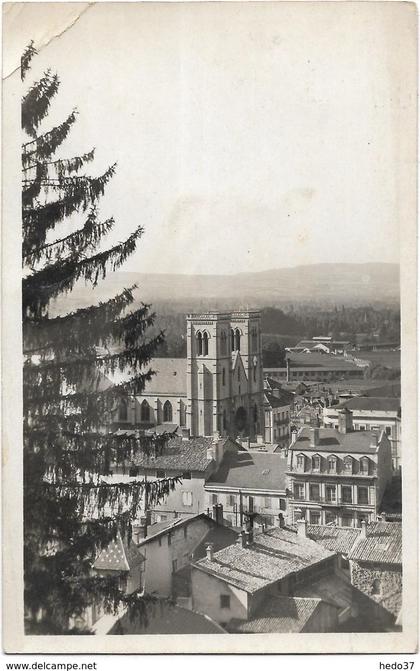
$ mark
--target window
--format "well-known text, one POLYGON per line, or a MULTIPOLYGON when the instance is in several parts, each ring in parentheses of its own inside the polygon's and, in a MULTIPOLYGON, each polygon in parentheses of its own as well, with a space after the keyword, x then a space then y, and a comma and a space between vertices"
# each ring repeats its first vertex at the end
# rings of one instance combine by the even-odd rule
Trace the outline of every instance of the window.
POLYGON ((202 335, 200 331, 199 331, 196 336, 197 349, 197 353, 200 357, 202 355, 203 351, 203 344, 202 335))
POLYGON ((227 426, 226 415, 226 410, 223 410, 223 429, 225 430, 227 426))
POLYGON ((204 332, 203 337, 203 355, 206 356, 208 355, 208 336, 207 332, 204 332))
POLYGON ((366 487, 358 487, 358 503, 361 504, 368 504, 368 488, 366 487))
POLYGON ((230 494, 227 498, 227 500, 228 506, 233 508, 235 505, 235 496, 231 495, 230 494))
POLYGON ((251 514, 254 510, 254 500, 252 496, 249 496, 248 499, 248 510, 251 514))
POLYGON ((188 533, 187 525, 186 527, 185 525, 183 531, 184 535, 184 539, 187 539, 188 533))
POLYGON ((366 430, 366 426, 361 424, 359 425, 359 429, 360 431, 364 431, 366 430))
POLYGON ((352 503, 352 487, 350 486, 342 486, 341 490, 342 500, 343 503, 352 503))
POLYGON ((345 527, 353 527, 353 515, 347 514, 343 514, 342 517, 342 526, 345 527))
POLYGON ((158 479, 162 479, 166 477, 166 471, 161 469, 157 469, 156 472, 156 476, 158 479))
POLYGON ((251 344, 252 350, 253 352, 257 351, 257 341, 258 343, 257 336, 257 330, 255 326, 253 326, 251 332, 251 344))
POLYGON ((177 559, 173 559, 175 560, 172 560, 172 571, 174 574, 177 570, 177 559))
POLYGON ((222 385, 225 386, 226 381, 225 368, 222 368, 222 385))
POLYGON ((240 381, 240 369, 238 366, 237 377, 238 381, 240 381))
POLYGON ((265 497, 264 500, 264 507, 267 508, 271 508, 271 497, 265 497))
POLYGON ((303 471, 305 470, 305 457, 303 454, 299 454, 298 456, 297 454, 297 469, 303 471))
POLYGON ((316 455, 312 457, 312 470, 318 472, 320 471, 320 466, 321 460, 319 455, 316 455))
POLYGON ((229 609, 230 607, 230 595, 226 595, 222 594, 221 596, 220 594, 220 607, 224 609, 229 609))
POLYGON ((336 514, 330 511, 326 511, 325 514, 325 524, 328 525, 336 525, 337 520, 336 515, 336 514))
POLYGON ((218 495, 216 494, 212 494, 211 497, 211 503, 212 505, 216 505, 218 502, 218 495))
POLYGON ((344 471, 347 473, 353 473, 353 458, 350 456, 346 456, 344 459, 344 471))
POLYGON ((172 537, 170 532, 168 535, 168 546, 171 546, 172 537))
POLYGON ((334 485, 326 485, 325 488, 325 493, 326 501, 331 503, 336 501, 336 486, 334 485))
POLYGON ((294 484, 294 498, 296 499, 303 500, 304 498, 304 485, 300 483, 298 484, 294 484))
POLYGON ((231 347, 232 353, 235 349, 235 337, 233 329, 231 329, 231 347))
POLYGON ((172 422, 173 414, 172 409, 172 405, 170 401, 166 401, 164 404, 163 409, 163 421, 166 422, 172 422))
POLYGON ((391 432, 392 428, 388 426, 386 428, 385 426, 386 435, 389 436, 391 435, 391 432))
POLYGON ((134 477, 138 476, 139 472, 139 468, 137 467, 130 467, 129 470, 129 477, 134 477))
POLYGON ((253 410, 253 418, 255 424, 258 420, 258 409, 256 404, 255 403, 253 410))
POLYGON ((319 484, 310 484, 309 486, 310 496, 310 500, 315 501, 319 501, 320 499, 320 489, 319 484))
POLYGON ((149 422, 150 420, 150 408, 149 403, 145 400, 144 399, 141 405, 141 421, 144 422, 149 422))
POLYGON ((191 507, 193 504, 193 495, 191 491, 183 491, 182 494, 182 503, 184 506, 191 507))
POLYGON ((236 329, 235 332, 235 349, 238 351, 240 351, 240 341, 241 337, 239 329, 236 329))
POLYGON ((369 459, 366 457, 362 457, 360 460, 360 473, 367 474, 369 474, 369 459))
POLYGON ((310 511, 310 515, 309 518, 310 524, 315 525, 319 525, 320 523, 320 512, 316 511, 310 511))
POLYGON ((119 421, 127 421, 128 419, 128 405, 127 400, 123 398, 123 399, 120 400, 119 407, 119 421))
POLYGON ((191 472, 189 471, 184 471, 182 474, 182 479, 191 479, 191 472))
POLYGON ((368 522, 368 515, 362 513, 357 516, 357 526, 360 527, 361 527, 362 522, 368 522))
POLYGON ((335 473, 337 470, 337 458, 334 456, 332 456, 328 458, 328 471, 331 473, 335 473))

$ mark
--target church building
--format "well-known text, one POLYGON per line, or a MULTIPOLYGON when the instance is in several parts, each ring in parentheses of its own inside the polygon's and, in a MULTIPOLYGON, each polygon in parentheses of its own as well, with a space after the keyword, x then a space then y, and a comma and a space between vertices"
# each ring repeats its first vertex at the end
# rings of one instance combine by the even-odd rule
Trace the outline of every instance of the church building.
POLYGON ((253 438, 264 433, 264 402, 260 315, 259 311, 240 311, 231 313, 219 312, 193 314, 187 315, 187 358, 156 358, 151 360, 150 367, 157 373, 146 384, 142 394, 130 399, 122 398, 117 421, 120 428, 130 424, 144 429, 162 425, 174 428, 178 426, 187 430, 191 436, 211 436, 217 432, 222 436, 240 436, 253 438))

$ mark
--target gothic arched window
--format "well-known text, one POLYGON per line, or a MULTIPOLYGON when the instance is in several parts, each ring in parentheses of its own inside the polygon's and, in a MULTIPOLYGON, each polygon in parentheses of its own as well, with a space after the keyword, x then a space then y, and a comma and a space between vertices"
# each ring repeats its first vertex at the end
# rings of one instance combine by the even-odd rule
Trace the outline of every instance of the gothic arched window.
POLYGON ((239 329, 236 329, 235 332, 235 350, 240 351, 240 338, 241 338, 240 334, 239 329))
POLYGON ((200 331, 196 334, 197 347, 197 351, 198 355, 202 355, 203 351, 203 344, 202 335, 200 331))
POLYGON ((225 386, 226 381, 225 368, 222 368, 222 386, 225 386))
POLYGON ((254 422, 255 424, 258 420, 258 409, 256 404, 255 403, 253 411, 254 417, 254 422))
POLYGON ((144 422, 149 422, 150 420, 150 407, 149 403, 145 400, 144 399, 141 405, 141 421, 144 422))
POLYGON ((172 422, 173 414, 171 401, 167 401, 164 403, 163 410, 163 421, 166 422, 172 422))
POLYGON ((122 398, 120 401, 119 406, 119 420, 122 421, 127 421, 128 419, 128 404, 126 399, 122 398))
POLYGON ((235 337, 233 329, 231 329, 231 351, 233 352, 235 349, 235 337))
POLYGON ((206 356, 208 355, 208 336, 207 332, 204 332, 203 337, 203 355, 206 356))
POLYGON ((253 326, 251 332, 251 336, 252 350, 253 352, 257 351, 257 330, 255 326, 253 326))

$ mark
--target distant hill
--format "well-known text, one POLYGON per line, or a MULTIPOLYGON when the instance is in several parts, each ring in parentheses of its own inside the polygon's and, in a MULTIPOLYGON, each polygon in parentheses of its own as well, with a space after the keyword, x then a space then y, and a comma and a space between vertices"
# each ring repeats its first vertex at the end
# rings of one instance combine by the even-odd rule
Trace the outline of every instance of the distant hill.
MULTIPOLYGON (((240 307, 258 307, 303 302, 308 303, 313 302, 325 305, 341 304, 352 305, 375 304, 397 304, 399 300, 399 264, 378 263, 358 264, 327 263, 266 270, 261 272, 241 273, 229 275, 146 274, 131 272, 118 272, 112 274, 93 291, 90 287, 78 286, 70 296, 63 298, 67 311, 71 305, 81 305, 106 299, 122 288, 137 284, 141 300, 155 303, 181 303, 194 309, 198 307, 211 309, 231 306, 240 307)), ((60 311, 64 308, 61 303, 57 307, 60 311)))

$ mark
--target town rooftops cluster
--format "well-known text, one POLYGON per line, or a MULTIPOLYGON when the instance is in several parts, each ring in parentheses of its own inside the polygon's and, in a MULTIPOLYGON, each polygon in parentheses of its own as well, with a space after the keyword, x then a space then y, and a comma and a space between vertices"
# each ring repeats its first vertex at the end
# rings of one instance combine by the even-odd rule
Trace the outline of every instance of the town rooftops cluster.
POLYGON ((378 436, 377 432, 369 431, 349 431, 346 433, 342 433, 335 429, 331 428, 310 429, 305 426, 301 431, 296 440, 289 448, 294 451, 307 450, 313 451, 321 450, 338 453, 352 453, 375 454, 378 452, 378 436))
POLYGON ((255 533, 253 541, 245 547, 240 542, 229 546, 213 554, 211 559, 207 557, 195 563, 195 567, 219 578, 249 593, 253 593, 295 572, 309 567, 331 557, 335 554, 321 545, 286 528, 273 527, 259 533, 255 533))
POLYGON ((343 408, 350 410, 359 410, 393 412, 401 412, 401 403, 400 398, 375 397, 371 396, 361 396, 352 398, 331 408, 339 410, 343 408))
MULTIPOLYGON (((186 439, 176 436, 169 439, 161 454, 147 454, 140 452, 135 455, 129 465, 145 469, 149 468, 166 470, 181 471, 192 471, 205 472, 210 463, 214 460, 210 452, 214 445, 214 441, 213 437, 201 437, 186 439)), ((224 443, 229 442, 231 439, 225 439, 224 443)))

